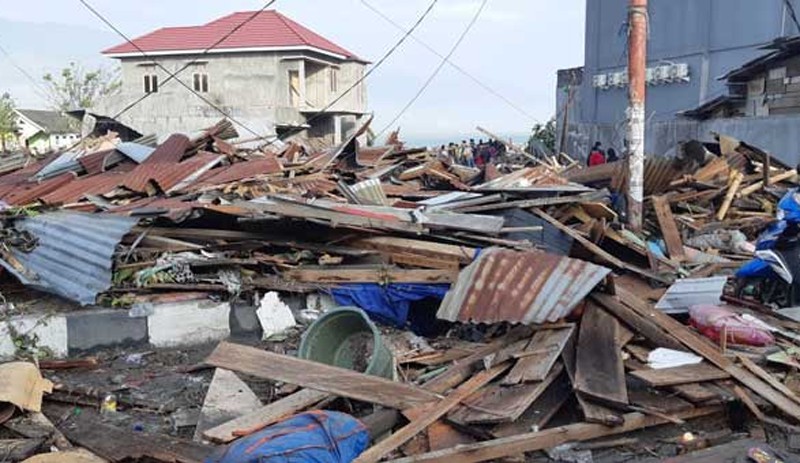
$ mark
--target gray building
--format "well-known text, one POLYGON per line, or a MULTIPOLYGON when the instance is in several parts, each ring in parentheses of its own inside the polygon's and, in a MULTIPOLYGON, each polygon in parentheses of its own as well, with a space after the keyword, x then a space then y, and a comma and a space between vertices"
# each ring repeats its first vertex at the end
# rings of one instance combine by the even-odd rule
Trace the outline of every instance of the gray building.
MULTIPOLYGON (((779 37, 800 34, 792 15, 792 5, 800 11, 800 0, 649 0, 648 79, 647 107, 648 135, 646 147, 648 153, 662 154, 679 141, 677 131, 688 136, 702 129, 695 123, 683 121, 678 114, 707 103, 727 94, 726 81, 720 78, 732 70, 765 53, 761 48, 779 37), (676 136, 666 136, 673 128, 676 136)), ((557 118, 561 134, 564 129, 563 122, 567 120, 565 151, 583 155, 595 139, 622 149, 624 138, 625 111, 627 106, 627 0, 586 0, 585 60, 582 76, 578 81, 567 79, 564 70, 559 75, 557 118), (567 106, 565 94, 574 93, 567 106)))
POLYGON ((192 92, 199 94, 246 127, 235 126, 244 140, 259 135, 281 135, 303 129, 309 137, 337 143, 357 126, 358 120, 365 115, 367 104, 366 86, 361 83, 329 108, 327 108, 364 75, 366 62, 350 52, 275 11, 264 11, 253 17, 255 12, 234 13, 201 26, 163 28, 102 52, 107 56, 119 60, 122 68, 122 92, 104 101, 96 111, 110 116, 116 114, 133 101, 148 96, 119 118, 121 122, 143 133, 191 132, 211 126, 225 116, 192 92), (169 76, 162 67, 178 75, 179 82, 169 76))

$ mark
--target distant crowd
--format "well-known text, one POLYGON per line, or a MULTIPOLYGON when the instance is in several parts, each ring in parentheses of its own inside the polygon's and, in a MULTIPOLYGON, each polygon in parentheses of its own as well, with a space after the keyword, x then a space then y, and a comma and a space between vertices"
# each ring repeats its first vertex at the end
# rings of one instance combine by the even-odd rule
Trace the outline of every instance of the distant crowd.
POLYGON ((506 148, 504 144, 496 140, 491 139, 487 142, 481 139, 476 143, 475 139, 470 139, 468 143, 465 139, 460 143, 454 143, 452 142, 447 145, 441 145, 439 152, 439 158, 443 161, 470 167, 480 167, 484 165, 489 164, 499 157, 505 154, 506 148))

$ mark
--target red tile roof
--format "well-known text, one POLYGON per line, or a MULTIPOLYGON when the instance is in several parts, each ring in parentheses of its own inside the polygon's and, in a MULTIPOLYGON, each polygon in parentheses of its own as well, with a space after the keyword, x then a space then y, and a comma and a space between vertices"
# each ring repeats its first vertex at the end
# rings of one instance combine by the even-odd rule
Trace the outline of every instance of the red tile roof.
MULTIPOLYGON (((201 26, 163 28, 132 40, 144 52, 161 52, 197 50, 205 50, 212 47, 216 50, 291 47, 311 47, 351 59, 358 59, 354 54, 272 9, 262 12, 218 45, 213 45, 250 18, 255 12, 237 12, 201 26)), ((137 48, 127 42, 103 51, 107 55, 139 53, 137 48)))

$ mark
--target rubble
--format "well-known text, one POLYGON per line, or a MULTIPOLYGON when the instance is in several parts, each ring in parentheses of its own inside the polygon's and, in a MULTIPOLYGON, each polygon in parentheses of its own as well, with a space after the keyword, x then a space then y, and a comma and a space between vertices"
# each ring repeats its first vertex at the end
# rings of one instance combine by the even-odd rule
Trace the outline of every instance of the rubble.
MULTIPOLYGON (((721 135, 714 144, 691 143, 676 159, 648 158, 645 167, 645 229, 639 234, 626 228, 619 198, 625 195, 625 161, 583 168, 566 156, 532 155, 512 145, 481 169, 461 166, 431 151, 404 147, 395 132, 387 146, 367 147, 359 143, 368 121, 339 146, 324 148, 301 138, 242 150, 230 143, 232 128, 224 122, 192 137, 174 135, 157 145, 118 143, 112 135, 84 150, 37 162, 0 176, 0 198, 3 202, 0 263, 22 284, 85 306, 101 306, 126 318, 146 318, 150 343, 161 348, 213 341, 201 358, 147 370, 150 353, 127 351, 113 358, 33 359, 56 385, 43 402, 56 427, 43 434, 30 433, 17 422, 39 409, 28 407, 2 427, 33 453, 45 451, 44 438, 63 451, 73 444, 109 461, 205 461, 236 461, 240 449, 276 433, 287 438, 264 454, 296 451, 319 437, 295 435, 291 423, 336 428, 335 413, 346 413, 343 426, 359 439, 347 461, 489 461, 543 451, 553 459, 587 461, 605 449, 624 450, 644 461, 650 427, 680 437, 689 431, 707 443, 712 431, 735 429, 754 439, 765 430, 793 435, 800 420, 800 381, 795 370, 800 324, 763 294, 748 292, 729 275, 752 257, 757 235, 773 222, 781 197, 797 184, 797 172, 757 148, 721 135), (742 346, 738 327, 714 322, 713 333, 684 317, 700 304, 713 304, 775 342, 742 346), (180 378, 187 391, 204 391, 178 407, 138 394, 161 375, 180 378), (216 341, 233 335, 228 325, 209 336, 204 329, 225 322, 240 308, 252 308, 251 321, 260 331, 256 339, 216 341), (352 306, 366 327, 313 328, 332 313, 329 306, 352 306), (101 387, 77 386, 64 380, 90 374, 105 380, 101 387), (101 401, 112 393, 120 411, 98 417, 101 401), (726 416, 738 405, 749 420, 729 424, 726 416), (140 369, 150 375, 133 383, 127 374, 140 369), (372 338, 361 345, 349 338, 366 333, 372 338), (316 341, 326 355, 306 353, 316 341), (163 427, 165 414, 171 417, 173 429, 163 427)), ((694 450, 686 439, 653 452, 660 457, 675 457, 677 447, 694 450)))

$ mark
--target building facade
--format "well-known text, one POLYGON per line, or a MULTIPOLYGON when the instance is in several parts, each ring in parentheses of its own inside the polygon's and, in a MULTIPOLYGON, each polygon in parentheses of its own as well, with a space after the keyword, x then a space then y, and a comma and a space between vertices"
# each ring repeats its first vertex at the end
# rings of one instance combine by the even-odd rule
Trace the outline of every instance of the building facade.
POLYGON ((41 154, 58 151, 71 147, 80 140, 80 123, 75 119, 56 111, 23 109, 15 109, 16 117, 17 137, 20 146, 35 154, 41 154))
POLYGON ((231 34, 233 30, 253 16, 254 12, 235 13, 202 26, 161 29, 133 40, 134 45, 126 43, 102 52, 107 56, 119 60, 122 68, 122 88, 120 93, 102 103, 99 112, 112 116, 140 97, 144 99, 120 117, 120 121, 142 133, 192 132, 211 126, 227 115, 232 119, 242 139, 251 139, 258 136, 282 135, 304 129, 308 136, 335 143, 346 137, 367 111, 367 87, 361 82, 350 92, 344 93, 363 77, 367 63, 350 52, 275 11, 264 11, 231 34))
MULTIPOLYGON (((797 35, 800 31, 791 14, 793 7, 800 11, 800 0, 649 0, 647 125, 679 122, 679 114, 715 100, 727 92, 726 80, 719 78, 765 52, 761 48, 779 37, 797 35)), ((566 149, 583 152, 596 138, 608 146, 622 147, 624 143, 625 113, 627 106, 627 0, 586 0, 585 60, 581 83, 571 83, 575 95, 572 101, 568 118, 573 121, 568 130, 572 135, 564 142, 566 149)), ((645 144, 649 153, 662 154, 664 149, 654 137, 649 137, 645 144)), ((556 108, 559 122, 563 121, 565 107, 562 103, 556 108)), ((570 83, 562 81, 557 91, 562 98, 570 83)))

